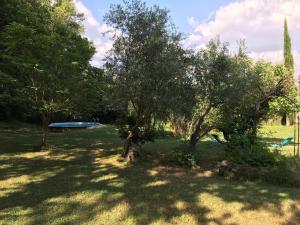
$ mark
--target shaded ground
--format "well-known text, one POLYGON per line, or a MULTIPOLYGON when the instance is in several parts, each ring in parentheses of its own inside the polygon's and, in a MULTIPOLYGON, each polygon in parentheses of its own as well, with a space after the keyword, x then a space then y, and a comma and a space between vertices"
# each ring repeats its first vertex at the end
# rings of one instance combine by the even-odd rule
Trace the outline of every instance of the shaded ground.
MULTIPOLYGON (((129 164, 123 161, 119 156, 122 144, 118 138, 114 127, 108 126, 99 129, 51 134, 50 143, 54 146, 52 151, 32 152, 31 147, 40 140, 38 131, 33 128, 21 131, 4 129, 0 133, 0 202, 0 224, 130 224, 228 224, 232 225, 257 224, 300 224, 300 193, 299 189, 278 187, 259 183, 228 181, 218 177, 213 177, 208 171, 196 170, 190 171, 170 164, 168 160, 171 149, 181 143, 177 140, 168 138, 147 144, 145 148, 147 159, 133 164, 129 164)), ((198 146, 203 161, 215 160, 223 154, 222 147, 216 143, 204 142, 198 146)))

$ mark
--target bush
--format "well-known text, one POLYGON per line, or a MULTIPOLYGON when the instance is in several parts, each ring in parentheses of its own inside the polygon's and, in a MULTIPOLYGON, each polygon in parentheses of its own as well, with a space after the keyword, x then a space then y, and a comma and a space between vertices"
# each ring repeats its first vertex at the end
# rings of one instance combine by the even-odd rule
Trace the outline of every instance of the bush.
MULTIPOLYGON (((133 143, 138 144, 143 144, 146 142, 153 142, 157 134, 156 133, 154 129, 142 127, 138 127, 133 131, 134 133, 133 143)), ((125 139, 128 137, 129 131, 133 130, 132 129, 131 127, 125 126, 119 126, 118 132, 120 137, 123 139, 125 139)))
POLYGON ((196 166, 196 159, 195 155, 194 150, 185 145, 182 145, 174 149, 174 154, 177 162, 178 161, 182 166, 191 167, 189 168, 196 166))
POLYGON ((232 139, 228 144, 227 149, 227 156, 230 161, 233 161, 239 164, 247 164, 251 166, 258 167, 264 167, 271 166, 275 165, 281 156, 277 154, 270 151, 265 143, 261 142, 258 140, 254 140, 250 137, 245 135, 243 136, 237 136, 232 139))
POLYGON ((229 168, 230 172, 235 174, 233 176, 240 179, 254 180, 258 180, 265 181, 271 183, 280 185, 293 186, 300 186, 300 180, 293 170, 293 166, 295 166, 296 162, 275 152, 271 152, 268 148, 266 144, 257 140, 253 141, 246 136, 240 136, 232 139, 230 143, 228 143, 227 150, 227 158, 230 162, 232 168, 229 168))
POLYGON ((272 166, 262 167, 257 167, 246 164, 239 164, 227 161, 227 160, 222 161, 219 166, 219 175, 228 178, 233 178, 243 180, 257 181, 258 180, 278 185, 291 186, 300 186, 300 180, 299 176, 293 171, 292 166, 295 163, 288 160, 283 158, 283 159, 272 166))

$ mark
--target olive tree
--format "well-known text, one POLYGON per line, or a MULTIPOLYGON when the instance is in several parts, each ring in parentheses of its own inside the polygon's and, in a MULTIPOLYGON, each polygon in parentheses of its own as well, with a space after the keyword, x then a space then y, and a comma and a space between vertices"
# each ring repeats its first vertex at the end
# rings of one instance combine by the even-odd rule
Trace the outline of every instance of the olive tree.
POLYGON ((249 137, 252 141, 256 140, 259 124, 270 116, 270 107, 271 103, 279 98, 283 98, 289 95, 291 88, 292 81, 288 75, 288 72, 283 65, 273 65, 270 63, 262 61, 254 62, 247 56, 236 55, 232 59, 232 87, 228 96, 220 107, 219 116, 219 123, 217 126, 219 130, 223 131, 225 137, 229 142, 232 137, 245 135, 249 137))
POLYGON ((123 5, 112 5, 105 17, 107 24, 114 29, 113 46, 106 59, 106 72, 112 79, 111 90, 109 93, 109 97, 112 107, 124 114, 120 119, 119 128, 126 140, 123 156, 127 155, 130 146, 153 138, 153 128, 157 120, 165 120, 172 111, 178 107, 185 95, 184 93, 189 90, 190 81, 186 75, 186 71, 189 63, 189 55, 180 45, 181 35, 177 33, 171 22, 166 9, 162 9, 157 6, 147 7, 145 3, 137 0, 125 1, 123 5))
POLYGON ((293 83, 286 69, 280 65, 274 66, 271 64, 263 61, 255 62, 246 54, 244 42, 240 42, 239 51, 235 54, 230 54, 226 44, 223 44, 217 39, 209 42, 207 46, 196 53, 192 75, 193 79, 193 87, 195 91, 196 104, 193 106, 189 124, 190 140, 190 146, 194 147, 198 141, 200 139, 213 129, 217 129, 223 131, 226 139, 235 134, 252 134, 255 138, 259 124, 270 116, 270 104, 275 101, 281 98, 286 98, 291 92, 293 83))
POLYGON ((213 117, 215 112, 219 105, 223 103, 229 86, 231 66, 231 58, 226 44, 221 44, 219 40, 217 39, 209 42, 207 46, 196 53, 194 63, 194 70, 192 74, 193 80, 193 87, 195 91, 196 101, 192 110, 193 114, 191 118, 190 139, 190 143, 191 147, 194 147, 198 141, 212 129, 214 128, 212 116, 213 117))

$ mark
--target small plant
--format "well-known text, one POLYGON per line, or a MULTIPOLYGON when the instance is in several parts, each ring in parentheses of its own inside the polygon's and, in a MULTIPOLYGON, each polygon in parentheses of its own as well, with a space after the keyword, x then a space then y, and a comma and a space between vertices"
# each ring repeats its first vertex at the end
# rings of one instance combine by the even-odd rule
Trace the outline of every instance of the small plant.
POLYGON ((182 166, 186 166, 191 168, 196 166, 196 159, 194 151, 190 148, 186 146, 182 145, 174 150, 174 154, 176 159, 182 166))

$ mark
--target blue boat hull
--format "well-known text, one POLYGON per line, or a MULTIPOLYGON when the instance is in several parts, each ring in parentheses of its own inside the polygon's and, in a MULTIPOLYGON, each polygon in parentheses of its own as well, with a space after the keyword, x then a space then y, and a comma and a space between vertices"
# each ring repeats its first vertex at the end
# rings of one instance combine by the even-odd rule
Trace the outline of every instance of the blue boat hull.
POLYGON ((52 123, 48 125, 48 128, 53 131, 58 130, 78 129, 83 129, 95 127, 100 125, 99 123, 91 122, 63 122, 59 123, 52 123))

